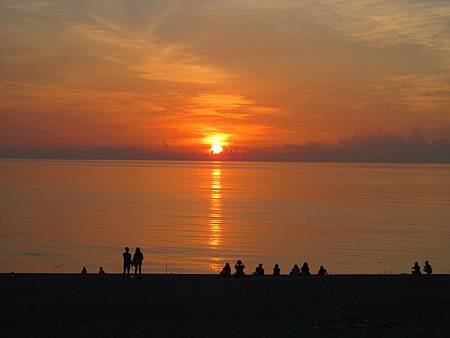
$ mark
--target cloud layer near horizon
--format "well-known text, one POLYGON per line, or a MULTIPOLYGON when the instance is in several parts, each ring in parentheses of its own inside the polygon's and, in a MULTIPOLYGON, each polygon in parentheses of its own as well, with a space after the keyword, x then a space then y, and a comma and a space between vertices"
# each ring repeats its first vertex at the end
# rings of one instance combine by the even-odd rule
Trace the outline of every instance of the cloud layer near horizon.
POLYGON ((163 145, 200 149, 206 137, 216 134, 226 135, 231 148, 278 148, 285 144, 303 144, 307 142, 332 142, 353 134, 381 130, 387 133, 403 134, 417 126, 430 138, 450 135, 450 7, 449 1, 386 0, 339 1, 319 0, 288 1, 249 0, 177 1, 106 0, 94 1, 46 1, 2 0, 0 4, 0 89, 0 144, 9 147, 121 147, 129 145, 140 147, 159 147, 163 145))
POLYGON ((398 163, 404 162, 419 163, 450 163, 450 138, 441 137, 428 141, 419 130, 415 129, 411 131, 407 137, 386 133, 359 134, 344 138, 335 143, 310 142, 302 144, 248 148, 244 147, 229 148, 219 155, 215 155, 201 150, 196 150, 189 146, 169 145, 154 147, 138 147, 134 146, 116 147, 24 147, 0 147, 0 159, 26 158, 31 159, 73 159, 108 160, 151 160, 222 161, 254 161, 277 162, 285 161, 296 162, 385 162, 398 163))

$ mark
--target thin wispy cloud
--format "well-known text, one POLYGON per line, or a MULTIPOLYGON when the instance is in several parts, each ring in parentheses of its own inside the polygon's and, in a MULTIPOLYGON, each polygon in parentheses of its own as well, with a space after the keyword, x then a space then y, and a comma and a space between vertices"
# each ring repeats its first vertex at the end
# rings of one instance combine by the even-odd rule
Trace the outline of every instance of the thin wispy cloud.
POLYGON ((5 9, 12 9, 20 11, 31 12, 46 10, 51 7, 57 4, 57 2, 55 1, 34 1, 12 0, 3 0, 1 4, 1 7, 5 9))
POLYGON ((388 77, 382 85, 373 87, 380 92, 383 96, 388 97, 398 110, 406 109, 410 111, 434 113, 434 116, 439 116, 450 121, 449 106, 450 108, 450 76, 446 74, 408 74, 388 77))
POLYGON ((450 34, 450 28, 448 24, 450 20, 450 5, 449 1, 433 0, 429 1, 411 0, 390 1, 386 0, 364 0, 358 1, 332 0, 318 0, 313 12, 324 25, 328 25, 340 33, 376 46, 387 47, 399 44, 415 44, 429 48, 450 51, 450 42, 448 38, 450 34))

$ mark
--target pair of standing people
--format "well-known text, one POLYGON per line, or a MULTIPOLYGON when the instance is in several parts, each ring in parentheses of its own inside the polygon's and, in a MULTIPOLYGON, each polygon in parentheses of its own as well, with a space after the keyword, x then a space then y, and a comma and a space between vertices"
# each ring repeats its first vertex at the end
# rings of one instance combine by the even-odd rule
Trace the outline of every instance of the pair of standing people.
POLYGON ((123 275, 127 277, 129 280, 130 276, 130 272, 131 266, 132 264, 135 268, 135 277, 137 277, 141 275, 142 265, 142 264, 144 257, 139 247, 136 248, 133 257, 131 255, 129 251, 129 247, 125 247, 125 251, 123 254, 123 275))

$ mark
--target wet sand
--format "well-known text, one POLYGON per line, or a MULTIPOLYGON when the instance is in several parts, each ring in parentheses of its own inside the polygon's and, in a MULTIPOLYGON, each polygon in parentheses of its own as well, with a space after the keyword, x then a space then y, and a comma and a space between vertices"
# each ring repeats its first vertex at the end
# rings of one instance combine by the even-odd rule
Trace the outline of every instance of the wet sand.
POLYGON ((301 278, 282 277, 249 277, 241 279, 222 279, 218 277, 205 275, 145 275, 142 280, 124 280, 118 275, 95 276, 36 274, 0 274, 1 321, 0 336, 5 337, 132 337, 394 337, 450 337, 450 275, 423 276, 416 278, 409 276, 337 276, 301 278))

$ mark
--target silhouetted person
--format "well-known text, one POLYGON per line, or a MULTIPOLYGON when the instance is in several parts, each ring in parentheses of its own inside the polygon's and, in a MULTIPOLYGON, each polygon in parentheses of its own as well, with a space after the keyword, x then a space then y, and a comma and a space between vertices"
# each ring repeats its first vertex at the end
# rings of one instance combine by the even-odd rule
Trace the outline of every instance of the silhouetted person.
POLYGON ((139 275, 141 275, 142 262, 144 258, 144 257, 139 247, 137 247, 133 256, 132 263, 134 265, 135 269, 135 277, 137 277, 139 272, 139 275))
POLYGON ((81 273, 83 275, 87 275, 87 271, 86 267, 83 267, 81 273))
POLYGON ((432 274, 432 268, 428 260, 424 262, 426 263, 425 264, 423 268, 423 271, 428 275, 432 274))
POLYGON ((418 263, 419 262, 415 262, 413 267, 412 268, 412 275, 420 275, 421 273, 420 267, 418 263))
POLYGON ((304 263, 301 269, 301 274, 304 275, 310 275, 310 270, 307 262, 304 262, 304 263))
POLYGON ((130 253, 129 252, 129 247, 127 247, 126 246, 125 251, 123 254, 123 276, 129 278, 130 278, 130 271, 132 258, 130 253))
POLYGON ((325 270, 324 266, 320 266, 320 268, 317 274, 320 276, 324 276, 329 274, 328 273, 326 269, 325 270))
POLYGON ((280 268, 278 264, 275 264, 273 270, 273 276, 279 276, 280 274, 280 270, 281 272, 280 268))
POLYGON ((230 277, 231 275, 231 268, 229 263, 226 263, 222 270, 220 274, 221 277, 230 277))
POLYGON ((300 276, 301 272, 300 269, 297 264, 294 264, 294 265, 290 273, 291 276, 300 276))
POLYGON ((244 269, 245 269, 245 265, 243 264, 241 260, 238 260, 236 264, 235 265, 235 277, 241 277, 245 276, 244 269))
POLYGON ((264 269, 262 264, 259 264, 257 268, 256 268, 254 273, 253 274, 253 275, 258 276, 264 276, 264 269))
POLYGON ((104 271, 103 267, 99 267, 99 273, 98 271, 99 275, 105 275, 105 271, 104 271))

